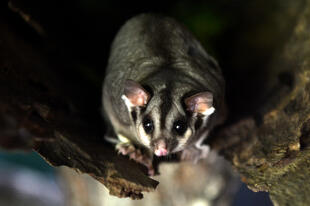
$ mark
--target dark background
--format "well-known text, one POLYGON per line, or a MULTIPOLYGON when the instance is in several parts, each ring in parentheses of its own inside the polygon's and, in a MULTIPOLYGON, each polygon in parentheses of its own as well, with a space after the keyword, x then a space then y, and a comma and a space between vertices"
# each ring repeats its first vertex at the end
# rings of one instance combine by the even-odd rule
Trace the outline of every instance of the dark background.
POLYGON ((262 94, 269 80, 265 78, 267 66, 275 53, 282 48, 283 42, 288 38, 291 25, 287 24, 278 24, 274 17, 284 4, 280 6, 276 1, 262 1, 254 0, 250 1, 240 0, 197 1, 193 2, 184 0, 172 1, 142 1, 132 1, 128 2, 107 0, 106 1, 92 0, 65 1, 11 0, 14 6, 20 8, 41 26, 44 31, 44 35, 39 35, 31 26, 26 24, 19 14, 7 9, 7 1, 2 1, 0 15, 11 23, 11 24, 26 41, 31 41, 34 47, 44 48, 50 57, 50 61, 56 60, 68 65, 68 70, 62 71, 64 76, 71 80, 73 75, 81 80, 74 83, 82 85, 89 95, 85 102, 88 114, 92 108, 92 115, 99 112, 94 109, 100 107, 101 84, 108 57, 110 45, 117 31, 126 20, 140 13, 147 12, 159 13, 173 17, 187 26, 202 43, 208 52, 217 59, 223 71, 227 84, 227 101, 230 113, 229 117, 231 121, 252 113, 264 100, 262 94))

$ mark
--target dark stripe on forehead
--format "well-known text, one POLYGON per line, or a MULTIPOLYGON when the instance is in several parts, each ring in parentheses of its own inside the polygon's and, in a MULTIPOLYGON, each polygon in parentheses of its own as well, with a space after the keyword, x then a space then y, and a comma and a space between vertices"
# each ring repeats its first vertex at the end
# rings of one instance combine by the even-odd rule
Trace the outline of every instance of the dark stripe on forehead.
POLYGON ((202 117, 198 116, 195 122, 194 128, 195 126, 195 130, 196 132, 199 128, 200 130, 200 126, 201 127, 203 122, 202 117))
POLYGON ((151 52, 153 56, 158 56, 164 58, 166 62, 171 62, 171 55, 172 41, 170 36, 172 36, 171 33, 171 19, 165 18, 163 18, 159 15, 156 16, 152 15, 146 15, 143 22, 143 29, 142 33, 144 34, 144 38, 146 39, 146 45, 149 49, 148 52, 151 52))
POLYGON ((165 89, 161 91, 160 95, 161 101, 162 99, 162 104, 160 106, 160 126, 162 129, 166 126, 165 125, 166 118, 168 114, 171 109, 172 105, 172 100, 173 102, 171 95, 171 88, 168 86, 169 89, 165 89))
POLYGON ((146 107, 139 107, 140 114, 141 114, 145 113, 146 109, 146 107))
POLYGON ((137 114, 136 110, 132 110, 134 111, 131 111, 131 115, 134 122, 135 124, 137 119, 137 114))

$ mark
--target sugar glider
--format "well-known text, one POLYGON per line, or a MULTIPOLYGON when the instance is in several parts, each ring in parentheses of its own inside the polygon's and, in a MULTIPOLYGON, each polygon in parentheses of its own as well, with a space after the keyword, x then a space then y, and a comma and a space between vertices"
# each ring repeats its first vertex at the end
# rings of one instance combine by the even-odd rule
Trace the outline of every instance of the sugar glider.
POLYGON ((217 62, 207 53, 193 35, 181 24, 171 18, 153 14, 140 14, 127 21, 121 28, 113 41, 103 86, 103 92, 102 99, 105 119, 111 124, 115 134, 120 140, 116 147, 121 153, 126 154, 132 153, 137 148, 144 148, 153 156, 166 156, 172 153, 180 153, 182 159, 196 161, 207 156, 210 146, 202 144, 211 129, 223 119, 225 84, 222 74, 217 62))

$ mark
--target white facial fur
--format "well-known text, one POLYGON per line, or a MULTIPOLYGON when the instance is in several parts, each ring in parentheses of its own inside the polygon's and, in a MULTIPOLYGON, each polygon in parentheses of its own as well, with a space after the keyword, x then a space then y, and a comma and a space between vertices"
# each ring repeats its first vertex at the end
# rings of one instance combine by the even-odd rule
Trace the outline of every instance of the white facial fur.
POLYGON ((129 112, 131 112, 133 107, 135 106, 131 103, 131 101, 125 96, 127 95, 122 95, 121 97, 125 104, 129 112))
MULTIPOLYGON (((125 94, 121 96, 128 110, 130 116, 132 115, 131 112, 136 112, 136 119, 134 125, 136 129, 137 134, 136 135, 139 142, 148 148, 156 147, 156 140, 168 138, 167 142, 171 141, 172 137, 177 143, 169 152, 171 153, 180 151, 186 148, 189 140, 194 136, 196 132, 194 127, 194 123, 198 115, 202 118, 202 122, 201 127, 206 127, 208 118, 216 109, 212 106, 212 94, 208 92, 205 93, 200 93, 189 98, 188 99, 189 108, 193 113, 193 119, 188 121, 188 126, 184 133, 179 136, 173 131, 173 127, 176 120, 181 117, 186 117, 184 109, 181 105, 173 101, 170 109, 166 115, 165 119, 164 128, 162 127, 160 106, 166 99, 161 99, 159 95, 154 95, 150 100, 149 97, 145 98, 149 100, 144 106, 138 105, 134 105, 131 101, 125 94), (146 115, 153 121, 154 128, 151 134, 146 134, 143 124, 143 120, 146 115), (145 113, 141 114, 141 108, 146 107, 144 112, 145 113), (197 102, 197 106, 195 105, 197 102)), ((139 87, 140 90, 145 91, 142 87, 139 87)), ((135 99, 135 96, 130 96, 135 99)))
POLYGON ((183 150, 186 146, 186 144, 191 136, 192 136, 192 132, 193 133, 190 127, 188 127, 183 137, 179 139, 179 142, 177 146, 172 152, 177 152, 183 150))
POLYGON ((138 128, 138 134, 139 138, 141 141, 141 143, 147 147, 150 147, 150 136, 147 134, 146 134, 144 129, 142 125, 141 124, 138 128))

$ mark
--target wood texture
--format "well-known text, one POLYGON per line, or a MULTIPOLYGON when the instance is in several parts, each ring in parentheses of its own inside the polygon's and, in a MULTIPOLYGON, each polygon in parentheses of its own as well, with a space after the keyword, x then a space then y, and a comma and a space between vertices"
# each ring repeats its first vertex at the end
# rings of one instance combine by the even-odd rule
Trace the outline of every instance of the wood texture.
MULTIPOLYGON (((262 90, 258 92, 257 99, 246 99, 248 104, 256 102, 255 110, 235 119, 215 132, 210 142, 212 148, 217 150, 229 160, 242 176, 242 180, 254 191, 268 191, 275 205, 310 205, 309 191, 310 165, 310 65, 310 0, 299 1, 289 0, 283 6, 283 1, 275 0, 271 4, 279 9, 275 11, 270 9, 266 25, 258 27, 252 33, 265 40, 263 46, 261 41, 254 44, 268 56, 271 46, 278 37, 282 41, 273 54, 271 64, 267 67, 261 69, 261 83, 262 90), (266 32, 266 26, 275 25, 282 29, 277 30, 289 35, 287 39, 280 37, 281 32, 274 36, 266 32)), ((158 183, 145 175, 145 168, 137 164, 117 155, 111 147, 102 143, 98 128, 94 127, 92 121, 85 117, 83 109, 79 104, 80 99, 87 98, 85 92, 72 86, 71 81, 74 77, 64 76, 62 70, 67 70, 68 64, 63 65, 60 60, 43 49, 29 43, 21 37, 12 25, 0 18, 0 143, 1 147, 8 149, 29 149, 33 148, 54 166, 65 165, 92 176, 101 182, 109 189, 111 194, 121 197, 142 198, 142 192, 153 191, 158 183)), ((241 82, 233 78, 228 80, 228 86, 237 85, 241 82)), ((250 93, 249 97, 255 97, 256 93, 250 93)), ((238 91, 232 94, 238 96, 238 91)), ((237 99, 234 104, 239 105, 237 99)), ((234 55, 240 55, 236 51, 234 55)), ((244 74, 248 74, 251 68, 244 74)))

